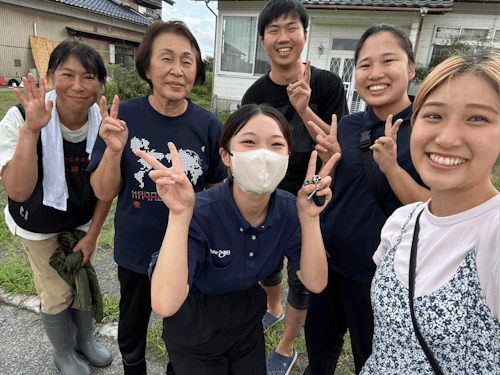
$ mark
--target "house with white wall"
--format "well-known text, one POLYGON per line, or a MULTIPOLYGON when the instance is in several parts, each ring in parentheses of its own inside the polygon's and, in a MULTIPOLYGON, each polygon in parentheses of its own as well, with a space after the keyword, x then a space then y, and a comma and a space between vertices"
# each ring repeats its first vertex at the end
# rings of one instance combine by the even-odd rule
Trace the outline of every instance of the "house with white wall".
MULTIPOLYGON (((301 57, 304 62, 310 59, 313 65, 322 69, 334 71, 343 79, 350 111, 354 112, 364 109, 364 104, 356 92, 354 82, 354 50, 359 39, 366 29, 376 23, 390 23, 401 27, 409 36, 413 44, 416 57, 416 65, 428 65, 431 59, 439 53, 451 37, 461 35, 473 42, 480 36, 486 36, 494 46, 500 47, 500 0, 494 0, 337 0, 302 0, 309 13, 308 39, 301 57)), ((227 109, 234 103, 239 103, 246 90, 261 76, 270 70, 270 60, 261 45, 257 30, 257 18, 266 1, 247 1, 219 0, 216 30, 216 47, 214 67, 213 98, 213 108, 219 111, 227 109)), ((409 94, 415 94, 417 87, 412 85, 409 94)))

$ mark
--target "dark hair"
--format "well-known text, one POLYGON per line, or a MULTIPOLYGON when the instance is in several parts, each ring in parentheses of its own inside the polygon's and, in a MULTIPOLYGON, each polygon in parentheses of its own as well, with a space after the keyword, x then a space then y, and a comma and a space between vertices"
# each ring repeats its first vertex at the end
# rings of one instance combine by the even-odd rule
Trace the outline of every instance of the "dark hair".
POLYGON ((50 56, 47 73, 47 77, 53 75, 59 66, 65 63, 70 56, 74 56, 82 65, 88 73, 95 75, 101 84, 105 84, 106 80, 106 68, 102 58, 99 53, 90 46, 79 41, 71 40, 65 40, 54 49, 50 56))
POLYGON ((260 37, 263 37, 265 29, 271 22, 281 17, 286 18, 286 16, 291 16, 300 19, 305 32, 307 30, 309 18, 305 6, 298 0, 269 0, 259 14, 258 23, 258 30, 260 37))
POLYGON ((408 57, 408 65, 414 62, 414 55, 413 51, 412 44, 407 35, 402 29, 394 25, 390 24, 383 23, 379 23, 372 26, 366 30, 360 39, 355 50, 355 64, 357 64, 360 52, 366 40, 371 36, 383 31, 388 32, 395 38, 398 40, 399 45, 406 53, 408 57))
MULTIPOLYGON (((279 111, 272 107, 264 104, 246 104, 232 114, 227 120, 224 126, 220 142, 220 146, 229 153, 229 144, 231 140, 247 123, 251 119, 258 114, 261 113, 275 120, 278 124, 288 145, 289 153, 291 153, 292 147, 292 138, 291 129, 286 119, 279 111)), ((228 168, 221 162, 222 169, 228 172, 228 168)))
POLYGON ((135 60, 137 70, 141 78, 149 84, 151 89, 153 89, 152 82, 146 77, 146 73, 149 69, 153 45, 158 36, 167 33, 172 33, 186 38, 190 42, 191 46, 195 51, 197 70, 195 84, 203 85, 205 81, 205 67, 202 60, 199 46, 195 38, 185 23, 179 20, 171 20, 167 22, 159 20, 147 27, 146 33, 138 48, 135 60))

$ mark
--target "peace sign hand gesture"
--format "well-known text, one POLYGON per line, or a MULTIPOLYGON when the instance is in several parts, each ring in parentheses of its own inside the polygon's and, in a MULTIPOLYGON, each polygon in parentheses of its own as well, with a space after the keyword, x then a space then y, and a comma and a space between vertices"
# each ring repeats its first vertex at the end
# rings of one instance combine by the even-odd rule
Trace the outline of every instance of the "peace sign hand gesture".
MULTIPOLYGON (((340 158, 340 154, 336 153, 327 161, 318 174, 321 180, 318 187, 324 187, 315 193, 318 196, 325 196, 325 204, 318 206, 313 202, 313 199, 308 200, 308 198, 315 189, 317 187, 313 184, 305 185, 299 191, 297 195, 297 207, 299 215, 308 219, 313 219, 317 218, 327 205, 332 197, 332 193, 330 187, 332 179, 329 175, 331 170, 335 164, 340 158)), ((312 151, 305 180, 312 181, 316 170, 317 151, 312 151)))
POLYGON ((401 124, 402 124, 403 120, 399 118, 392 126, 393 115, 389 115, 386 121, 385 128, 385 136, 378 138, 370 148, 373 152, 373 157, 382 172, 387 175, 396 170, 398 166, 397 157, 397 134, 401 124))
POLYGON ((109 114, 107 108, 107 102, 106 97, 102 96, 100 103, 100 111, 102 118, 102 122, 99 133, 101 137, 105 142, 110 151, 118 153, 123 151, 128 139, 128 128, 125 121, 118 119, 118 115, 120 100, 117 94, 115 95, 109 114))
POLYGON ((312 61, 308 60, 305 66, 301 63, 300 58, 297 62, 298 77, 296 82, 288 85, 287 90, 288 96, 290 101, 292 105, 299 114, 304 112, 308 107, 311 95, 310 81, 311 75, 311 62, 312 61))
POLYGON ((337 153, 341 156, 341 148, 337 136, 337 118, 336 114, 332 114, 332 121, 330 129, 330 133, 328 135, 318 126, 314 122, 310 121, 307 123, 317 132, 316 140, 316 144, 315 148, 323 163, 326 164, 331 157, 337 153))
POLYGON ((46 104, 45 99, 46 90, 44 77, 40 79, 40 90, 37 89, 36 82, 33 74, 29 73, 28 78, 24 77, 22 79, 25 89, 26 98, 23 97, 19 89, 15 88, 14 92, 17 98, 24 108, 26 115, 26 120, 24 126, 26 129, 34 133, 38 132, 47 125, 50 120, 53 106, 53 102, 49 100, 46 104))
POLYGON ((153 169, 149 174, 150 178, 156 183, 158 193, 167 207, 169 208, 171 214, 180 215, 186 213, 188 214, 193 212, 196 199, 193 187, 182 167, 180 156, 174 144, 170 141, 168 144, 172 159, 172 167, 168 168, 146 152, 138 150, 135 154, 150 164, 153 169))

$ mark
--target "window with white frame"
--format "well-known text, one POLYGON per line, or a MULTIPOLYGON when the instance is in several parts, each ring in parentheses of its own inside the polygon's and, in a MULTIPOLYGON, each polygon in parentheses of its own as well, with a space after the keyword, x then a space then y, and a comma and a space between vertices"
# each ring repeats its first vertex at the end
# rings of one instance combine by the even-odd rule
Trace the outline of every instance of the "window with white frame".
POLYGON ((436 27, 434 38, 434 43, 443 45, 451 40, 458 37, 462 37, 463 41, 472 42, 482 39, 491 40, 492 42, 496 42, 500 41, 500 36, 499 29, 483 28, 452 27, 436 27))
POLYGON ((434 45, 431 56, 430 60, 432 61, 436 58, 443 58, 443 60, 448 57, 449 57, 452 51, 450 46, 442 45, 434 45))
POLYGON ((460 27, 437 27, 436 30, 434 39, 449 39, 453 37, 458 37, 460 34, 460 27))
POLYGON ((476 43, 486 44, 490 44, 495 47, 500 47, 500 33, 499 29, 462 27, 441 27, 437 26, 435 30, 433 41, 433 49, 430 57, 430 61, 437 57, 445 57, 449 56, 449 51, 452 49, 448 46, 453 40, 460 37, 460 41, 473 45, 476 43))
POLYGON ((359 41, 358 39, 333 39, 332 41, 332 45, 331 50, 336 50, 355 51, 357 45, 359 41))
POLYGON ((500 44, 500 29, 496 29, 493 31, 493 35, 492 37, 493 43, 495 43, 500 44))
POLYGON ((241 16, 224 16, 223 21, 222 40, 220 66, 220 71, 223 72, 247 75, 262 75, 267 73, 271 68, 271 62, 267 54, 261 44, 257 32, 257 17, 241 16))
POLYGON ((462 36, 463 36, 465 40, 470 41, 475 41, 479 39, 482 39, 487 38, 490 30, 488 29, 467 28, 462 28, 461 35, 462 36))

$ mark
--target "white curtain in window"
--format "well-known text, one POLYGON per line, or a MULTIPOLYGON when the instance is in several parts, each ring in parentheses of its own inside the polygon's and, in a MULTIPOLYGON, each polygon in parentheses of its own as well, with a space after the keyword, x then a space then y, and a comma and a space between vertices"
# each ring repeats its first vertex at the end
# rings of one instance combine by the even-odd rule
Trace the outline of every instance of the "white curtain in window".
POLYGON ((251 17, 230 16, 224 17, 222 43, 221 67, 221 71, 226 71, 242 73, 252 73, 255 53, 256 17, 251 17))

